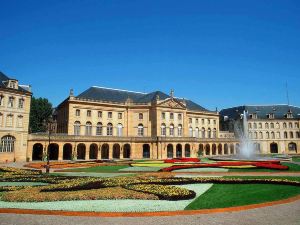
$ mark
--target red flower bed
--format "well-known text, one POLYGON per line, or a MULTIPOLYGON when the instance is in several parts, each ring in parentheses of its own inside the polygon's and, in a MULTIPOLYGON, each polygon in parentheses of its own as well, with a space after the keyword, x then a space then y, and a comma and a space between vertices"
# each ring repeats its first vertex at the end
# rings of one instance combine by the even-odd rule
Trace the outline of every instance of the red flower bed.
POLYGON ((174 158, 172 159, 168 159, 164 160, 164 163, 175 163, 180 162, 178 163, 189 162, 200 162, 200 159, 196 158, 174 158))
POLYGON ((229 162, 221 162, 208 164, 204 164, 184 165, 176 165, 166 168, 161 169, 161 171, 166 172, 170 172, 176 170, 184 169, 199 168, 220 168, 228 166, 254 166, 258 168, 263 168, 279 170, 287 170, 290 168, 287 166, 281 165, 279 161, 271 161, 251 162, 242 162, 233 161, 229 162))

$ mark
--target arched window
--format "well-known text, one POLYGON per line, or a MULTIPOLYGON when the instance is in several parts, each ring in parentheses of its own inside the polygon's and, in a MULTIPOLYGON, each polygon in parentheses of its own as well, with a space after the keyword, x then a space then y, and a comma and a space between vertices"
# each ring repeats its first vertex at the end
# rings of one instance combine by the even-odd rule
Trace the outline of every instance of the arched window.
POLYGON ((174 125, 172 124, 171 123, 169 131, 170 135, 170 136, 174 136, 174 125))
POLYGON ((97 123, 96 131, 96 135, 101 136, 103 135, 103 127, 101 122, 97 123))
POLYGON ((193 128, 191 127, 189 127, 189 137, 193 137, 193 128))
POLYGON ((267 123, 265 123, 265 129, 269 129, 269 124, 267 123))
POLYGON ((277 137, 276 138, 280 139, 281 137, 280 132, 277 132, 277 136, 276 134, 277 137))
POLYGON ((250 129, 252 129, 252 124, 250 122, 248 125, 249 130, 250 129))
POLYGON ((262 129, 262 123, 259 123, 259 129, 262 129))
POLYGON ((195 132, 195 137, 198 138, 199 138, 199 129, 200 128, 196 127, 195 132))
POLYGON ((201 131, 202 135, 201 133, 202 138, 205 138, 205 128, 203 127, 201 131))
POLYGON ((297 147, 296 143, 292 143, 294 142, 288 144, 288 150, 292 152, 297 152, 297 147))
POLYGON ((287 128, 287 125, 284 121, 283 126, 283 128, 287 128))
POLYGON ((269 139, 270 137, 269 132, 266 132, 266 139, 269 139))
POLYGON ((291 130, 290 135, 291 140, 293 137, 294 139, 294 134, 291 130))
POLYGON ((112 123, 108 123, 107 126, 107 136, 113 136, 113 127, 112 123))
POLYGON ((216 133, 217 131, 215 127, 213 130, 213 138, 216 138, 216 133))
POLYGON ((87 122, 86 125, 86 133, 85 131, 86 136, 91 136, 92 134, 92 126, 91 122, 87 122))
POLYGON ((211 133, 211 129, 209 127, 208 129, 208 138, 212 138, 211 133))
POLYGON ((290 121, 289 126, 289 128, 293 128, 293 125, 290 121))
POLYGON ((257 124, 255 122, 253 125, 255 130, 256 128, 257 130, 257 124))
POLYGON ((76 121, 74 124, 74 135, 80 135, 81 131, 81 128, 80 130, 81 126, 81 125, 79 121, 76 121))
POLYGON ((296 132, 296 137, 299 138, 300 138, 300 132, 296 132))
POLYGON ((23 127, 23 116, 21 115, 19 115, 17 119, 17 127, 20 127, 18 128, 23 127))
POLYGON ((277 121, 276 125, 276 129, 279 129, 280 127, 280 125, 277 121))
POLYGON ((143 113, 139 113, 139 120, 143 120, 143 113))
POLYGON ((178 136, 181 137, 182 135, 182 125, 180 123, 178 126, 178 136))
POLYGON ((288 137, 288 133, 286 132, 284 132, 284 138, 287 139, 288 137))
POLYGON ((0 151, 1 152, 13 152, 14 150, 15 137, 11 136, 7 135, 9 136, 5 136, 1 138, 0 151))
POLYGON ((77 109, 75 114, 76 116, 80 116, 80 111, 81 110, 77 109))
POLYGON ((261 131, 259 134, 259 138, 262 139, 263 139, 263 133, 261 131))
POLYGON ((123 128, 122 124, 118 124, 117 127, 117 136, 119 136, 119 137, 123 135, 123 128))
POLYGON ((270 125, 271 129, 274 129, 274 123, 271 123, 270 125))
POLYGON ((274 139, 275 139, 275 133, 273 132, 271 132, 271 138, 274 139))
POLYGON ((295 122, 295 128, 299 128, 299 123, 295 122))
POLYGON ((166 125, 163 123, 161 126, 161 136, 166 136, 166 125))
POLYGON ((254 139, 257 139, 258 137, 257 132, 254 132, 254 139))
POLYGON ((138 127, 138 136, 144 136, 144 129, 143 124, 139 124, 138 127))

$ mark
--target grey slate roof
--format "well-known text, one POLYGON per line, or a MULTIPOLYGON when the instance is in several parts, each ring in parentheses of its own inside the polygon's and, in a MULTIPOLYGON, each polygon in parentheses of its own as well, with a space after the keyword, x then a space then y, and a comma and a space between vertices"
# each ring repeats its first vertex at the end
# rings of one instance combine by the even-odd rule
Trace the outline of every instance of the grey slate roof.
MULTIPOLYGON (((77 96, 76 98, 83 99, 87 99, 101 101, 105 101, 120 102, 118 103, 125 102, 129 98, 135 103, 148 103, 156 99, 156 95, 157 97, 158 95, 160 100, 164 100, 168 98, 170 98, 170 96, 160 91, 157 91, 149 93, 134 92, 130 91, 114 89, 101 87, 97 87, 93 86, 95 87, 91 87, 77 96)), ((199 111, 208 111, 208 110, 201 106, 190 100, 185 100, 187 107, 188 110, 199 111)), ((178 99, 176 100, 183 102, 183 99, 176 98, 178 99)))
POLYGON ((224 116, 228 116, 229 118, 234 119, 238 118, 243 112, 244 110, 248 111, 248 114, 252 114, 256 113, 257 115, 257 119, 266 119, 268 114, 274 113, 274 119, 286 119, 287 112, 291 112, 293 116, 293 118, 300 118, 300 108, 298 107, 285 104, 281 105, 249 105, 233 107, 233 108, 224 109, 220 111, 220 115, 224 116))
MULTIPOLYGON (((13 80, 13 78, 10 78, 6 75, 0 71, 0 88, 7 88, 4 83, 4 82, 9 80, 13 80)), ((18 88, 19 91, 29 93, 31 92, 26 88, 19 85, 18 88)))

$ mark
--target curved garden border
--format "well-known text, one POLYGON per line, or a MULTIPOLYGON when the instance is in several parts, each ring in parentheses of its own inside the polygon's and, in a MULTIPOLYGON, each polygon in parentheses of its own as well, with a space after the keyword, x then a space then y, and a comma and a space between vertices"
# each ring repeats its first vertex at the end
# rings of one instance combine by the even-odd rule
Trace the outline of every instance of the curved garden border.
POLYGON ((0 213, 19 214, 24 214, 47 215, 73 216, 96 217, 148 217, 171 216, 195 215, 200 214, 212 214, 217 213, 232 212, 248 210, 259 208, 267 207, 281 204, 285 204, 293 202, 300 200, 300 195, 293 197, 287 199, 269 202, 262 203, 243 206, 232 207, 226 208, 206 209, 198 210, 192 210, 174 211, 170 212, 166 211, 162 212, 141 212, 137 213, 129 212, 128 213, 122 212, 89 212, 67 211, 40 210, 22 209, 14 209, 0 208, 0 213))

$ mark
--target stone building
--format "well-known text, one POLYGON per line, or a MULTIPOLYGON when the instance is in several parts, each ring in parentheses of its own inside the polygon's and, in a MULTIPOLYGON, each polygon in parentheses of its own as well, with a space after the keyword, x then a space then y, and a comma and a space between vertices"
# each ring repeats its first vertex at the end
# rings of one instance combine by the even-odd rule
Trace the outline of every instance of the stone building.
POLYGON ((196 157, 200 154, 207 155, 213 155, 234 154, 238 143, 233 134, 226 132, 219 132, 219 113, 208 110, 190 100, 174 97, 173 91, 168 95, 160 91, 145 93, 99 87, 92 87, 75 97, 72 89, 70 92, 70 96, 57 107, 56 115, 57 121, 57 133, 51 136, 50 146, 47 135, 37 134, 31 134, 28 143, 28 157, 32 160, 42 160, 42 156, 49 147, 51 160, 66 160, 75 159, 79 160, 100 159, 140 159, 144 158, 155 159, 160 159, 178 157, 196 157))
POLYGON ((18 80, 11 78, 0 72, 0 137, 1 141, 0 146, 0 162, 23 161, 27 160, 26 159, 27 143, 28 135, 29 117, 31 96, 30 86, 20 85, 18 84, 18 80))
POLYGON ((287 105, 273 105, 251 106, 239 106, 222 110, 220 111, 221 119, 221 129, 233 132, 235 131, 237 137, 239 136, 238 127, 242 128, 241 116, 245 110, 248 115, 248 128, 249 138, 253 140, 257 153, 268 154, 299 154, 300 142, 300 131, 299 127, 300 117, 300 108, 298 107, 287 105))

